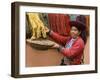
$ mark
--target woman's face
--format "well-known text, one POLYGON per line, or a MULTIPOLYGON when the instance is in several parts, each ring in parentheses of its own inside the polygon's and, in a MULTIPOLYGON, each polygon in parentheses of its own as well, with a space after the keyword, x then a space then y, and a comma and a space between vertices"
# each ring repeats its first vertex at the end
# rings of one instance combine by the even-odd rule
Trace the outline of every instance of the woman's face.
POLYGON ((70 32, 70 34, 72 38, 76 38, 80 35, 80 31, 74 26, 72 26, 70 32))

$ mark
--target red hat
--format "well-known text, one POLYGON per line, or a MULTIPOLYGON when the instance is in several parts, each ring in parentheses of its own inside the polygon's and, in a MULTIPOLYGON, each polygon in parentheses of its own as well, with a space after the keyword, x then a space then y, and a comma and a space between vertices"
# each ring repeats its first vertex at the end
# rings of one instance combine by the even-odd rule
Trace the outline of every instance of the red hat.
POLYGON ((74 26, 79 30, 81 30, 81 31, 86 29, 86 25, 83 23, 79 21, 70 21, 69 23, 71 27, 74 26))

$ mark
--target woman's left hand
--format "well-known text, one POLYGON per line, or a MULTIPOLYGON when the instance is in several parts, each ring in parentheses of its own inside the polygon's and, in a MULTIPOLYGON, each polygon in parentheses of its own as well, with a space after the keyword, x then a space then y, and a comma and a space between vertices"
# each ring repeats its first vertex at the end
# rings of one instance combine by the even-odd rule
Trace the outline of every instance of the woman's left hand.
POLYGON ((55 43, 53 47, 51 48, 59 48, 60 45, 56 43, 55 43))

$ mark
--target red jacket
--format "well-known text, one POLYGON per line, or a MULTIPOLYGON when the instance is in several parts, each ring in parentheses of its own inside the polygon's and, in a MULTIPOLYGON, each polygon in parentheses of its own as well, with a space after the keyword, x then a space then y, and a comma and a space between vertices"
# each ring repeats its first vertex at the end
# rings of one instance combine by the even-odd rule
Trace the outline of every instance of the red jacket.
MULTIPOLYGON (((71 48, 60 47, 60 52, 65 56, 70 59, 71 59, 70 64, 72 65, 77 64, 81 64, 82 57, 84 48, 84 42, 81 37, 78 37, 76 41, 73 43, 71 48)), ((58 43, 64 46, 65 46, 65 44, 69 42, 71 39, 71 37, 65 37, 58 34, 52 31, 50 33, 50 37, 58 43)))

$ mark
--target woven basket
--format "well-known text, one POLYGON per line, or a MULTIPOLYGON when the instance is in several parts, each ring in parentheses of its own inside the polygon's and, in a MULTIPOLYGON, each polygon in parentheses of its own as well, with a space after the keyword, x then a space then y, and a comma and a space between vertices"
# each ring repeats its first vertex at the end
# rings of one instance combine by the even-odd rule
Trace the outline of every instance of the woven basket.
POLYGON ((45 39, 35 40, 27 39, 27 42, 31 44, 30 45, 34 48, 41 50, 46 50, 52 47, 52 46, 56 43, 50 40, 45 39))

